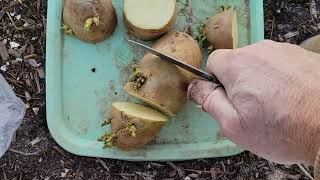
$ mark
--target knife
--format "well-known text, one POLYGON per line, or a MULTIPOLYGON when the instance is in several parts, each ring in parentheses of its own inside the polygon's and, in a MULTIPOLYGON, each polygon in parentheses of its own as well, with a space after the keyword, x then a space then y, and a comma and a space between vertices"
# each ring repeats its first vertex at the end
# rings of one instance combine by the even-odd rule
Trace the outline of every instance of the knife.
POLYGON ((213 82, 217 84, 221 84, 215 75, 208 74, 208 73, 183 62, 184 61, 182 61, 178 59, 160 52, 152 48, 138 42, 132 40, 128 40, 128 41, 137 45, 147 50, 151 53, 170 63, 171 63, 198 76, 207 80, 213 82))

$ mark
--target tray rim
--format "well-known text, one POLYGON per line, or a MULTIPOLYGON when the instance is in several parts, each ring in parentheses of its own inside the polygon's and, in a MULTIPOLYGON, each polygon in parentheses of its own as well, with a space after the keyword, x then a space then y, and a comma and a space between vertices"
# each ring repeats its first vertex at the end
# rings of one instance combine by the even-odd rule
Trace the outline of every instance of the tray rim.
MULTIPOLYGON (((118 155, 113 153, 97 153, 92 151, 88 145, 88 151, 83 152, 77 148, 77 143, 72 142, 59 133, 66 126, 59 126, 55 121, 58 119, 63 119, 63 108, 58 104, 62 104, 61 83, 62 75, 61 77, 62 70, 61 65, 57 58, 62 59, 62 52, 61 48, 55 48, 54 44, 61 44, 62 40, 57 33, 60 33, 61 22, 62 16, 61 9, 57 8, 57 3, 63 3, 63 0, 59 1, 48 1, 47 23, 47 27, 46 34, 47 35, 46 42, 47 46, 46 47, 46 116, 48 128, 53 138, 57 144, 70 153, 82 156, 107 158, 136 161, 159 161, 176 160, 174 161, 197 159, 217 157, 223 157, 235 155, 244 151, 237 146, 238 145, 227 143, 226 141, 188 144, 174 145, 174 147, 184 146, 183 152, 191 152, 189 153, 182 153, 179 148, 171 149, 169 155, 160 150, 154 149, 152 148, 159 145, 154 145, 143 153, 134 154, 128 153, 118 153, 118 155), (227 153, 222 153, 220 148, 212 150, 212 145, 222 144, 224 150, 227 146, 227 153), (195 149, 199 144, 205 148, 195 149), (155 157, 151 155, 155 153, 160 154, 160 156, 155 157), (215 157, 211 151, 215 151, 215 157)), ((250 45, 264 39, 264 25, 263 0, 249 0, 249 13, 250 45)), ((68 134, 72 136, 72 132, 68 134)), ((164 145, 168 147, 172 145, 164 145)))

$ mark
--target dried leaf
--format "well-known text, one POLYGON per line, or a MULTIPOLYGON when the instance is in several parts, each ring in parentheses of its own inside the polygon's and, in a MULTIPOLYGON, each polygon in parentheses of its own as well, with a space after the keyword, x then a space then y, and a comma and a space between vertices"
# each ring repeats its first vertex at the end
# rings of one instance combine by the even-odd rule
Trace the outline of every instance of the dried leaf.
POLYGON ((41 89, 40 84, 39 77, 37 73, 36 74, 35 72, 34 77, 36 83, 37 89, 37 93, 41 93, 41 89))
POLYGON ((32 108, 32 109, 35 115, 38 115, 39 109, 38 107, 36 107, 32 108))
POLYGON ((25 93, 25 97, 27 101, 30 101, 31 100, 31 96, 29 92, 27 91, 23 92, 25 93))
MULTIPOLYGON (((32 146, 40 142, 42 140, 40 139, 42 138, 38 137, 36 138, 29 142, 31 143, 28 143, 32 145, 32 146)), ((33 109, 35 109, 34 107, 33 109)), ((39 108, 38 109, 39 111, 39 108)))
POLYGON ((33 59, 28 59, 27 61, 30 66, 37 68, 41 65, 41 63, 37 63, 37 61, 33 59))
POLYGON ((1 41, 0 44, 0 54, 3 61, 7 61, 9 58, 9 54, 4 42, 5 41, 1 41))
POLYGON ((27 45, 26 44, 19 49, 18 50, 18 51, 20 54, 21 55, 26 51, 27 45))
POLYGON ((10 42, 9 41, 10 48, 15 48, 20 47, 20 44, 16 42, 12 42, 14 41, 10 42))
POLYGON ((30 78, 29 74, 26 73, 24 76, 24 80, 25 80, 27 86, 31 87, 31 85, 32 87, 30 78))
POLYGON ((40 79, 44 79, 45 77, 44 69, 41 65, 38 69, 37 67, 37 71, 40 79))
POLYGON ((17 51, 13 49, 9 49, 8 52, 9 54, 17 58, 20 58, 21 56, 21 54, 17 51))

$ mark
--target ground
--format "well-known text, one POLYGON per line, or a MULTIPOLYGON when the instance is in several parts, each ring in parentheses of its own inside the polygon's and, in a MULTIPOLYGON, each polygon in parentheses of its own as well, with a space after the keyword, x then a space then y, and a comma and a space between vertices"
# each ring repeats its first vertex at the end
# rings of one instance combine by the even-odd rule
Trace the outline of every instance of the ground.
MULTIPOLYGON (((306 178, 297 166, 281 166, 266 161, 248 152, 243 153, 235 157, 215 159, 205 159, 181 162, 128 162, 115 160, 79 157, 66 152, 55 143, 48 130, 45 117, 45 79, 44 75, 45 53, 46 0, 0 0, 0 59, 1 73, 14 89, 16 93, 28 106, 26 117, 18 131, 9 150, 0 160, 0 179, 109 179, 197 179, 279 179, 283 178, 294 179, 302 179, 306 178), (15 48, 15 43, 10 46, 10 42, 16 42, 20 46, 15 48), (3 50, 4 46, 7 51, 3 50)), ((298 44, 307 38, 320 33, 320 25, 316 15, 317 11, 319 16, 320 0, 264 0, 265 12, 265 38, 273 40, 298 44)))

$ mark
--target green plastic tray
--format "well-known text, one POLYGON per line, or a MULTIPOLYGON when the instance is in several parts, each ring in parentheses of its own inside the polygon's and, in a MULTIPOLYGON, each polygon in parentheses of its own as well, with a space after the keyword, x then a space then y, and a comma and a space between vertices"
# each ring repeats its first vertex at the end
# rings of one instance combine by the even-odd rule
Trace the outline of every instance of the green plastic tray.
MULTIPOLYGON (((112 102, 117 101, 136 101, 125 93, 122 88, 128 78, 132 59, 140 59, 144 53, 137 48, 130 46, 125 40, 127 35, 122 19, 122 0, 114 0, 113 3, 116 9, 118 20, 117 28, 111 37, 103 42, 95 45, 85 43, 73 37, 65 35, 60 30, 62 19, 63 0, 49 0, 48 5, 46 78, 47 122, 50 132, 57 143, 66 150, 77 155, 128 160, 184 160, 191 159, 228 156, 237 154, 243 151, 238 146, 219 136, 219 127, 217 123, 193 104, 190 101, 176 118, 170 120, 155 140, 142 149, 130 152, 125 152, 116 148, 104 150, 101 143, 96 140, 107 130, 100 127, 100 123, 106 116, 112 102)), ((179 14, 175 30, 183 31, 188 27, 194 29, 205 21, 209 17, 221 11, 221 6, 233 5, 237 9, 239 20, 239 28, 240 46, 244 46, 263 39, 263 0, 178 0, 179 14)), ((203 51, 203 66, 205 65, 207 56, 203 51)))

